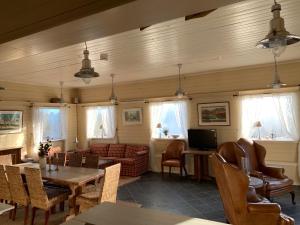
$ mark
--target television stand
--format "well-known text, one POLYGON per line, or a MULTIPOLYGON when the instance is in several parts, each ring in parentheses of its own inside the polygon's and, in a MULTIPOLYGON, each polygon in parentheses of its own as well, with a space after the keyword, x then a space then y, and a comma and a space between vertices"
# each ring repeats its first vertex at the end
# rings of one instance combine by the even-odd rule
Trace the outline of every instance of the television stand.
POLYGON ((205 150, 201 150, 189 150, 183 151, 183 154, 186 155, 193 155, 194 159, 194 177, 197 181, 206 180, 211 180, 211 177, 209 176, 208 167, 208 157, 212 154, 216 152, 216 149, 205 150))

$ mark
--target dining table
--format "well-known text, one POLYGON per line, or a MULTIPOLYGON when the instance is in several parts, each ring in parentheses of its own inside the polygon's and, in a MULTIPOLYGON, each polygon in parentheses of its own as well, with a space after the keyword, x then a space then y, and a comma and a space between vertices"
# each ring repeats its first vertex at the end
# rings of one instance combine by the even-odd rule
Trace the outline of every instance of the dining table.
MULTIPOLYGON (((59 166, 57 167, 53 165, 51 170, 49 170, 49 165, 47 165, 45 169, 41 169, 41 173, 42 179, 58 185, 67 186, 69 187, 72 193, 69 198, 70 214, 75 214, 75 201, 76 197, 82 193, 82 189, 88 182, 95 181, 101 178, 104 174, 104 170, 100 169, 87 168, 79 167, 59 166)), ((19 167, 21 171, 21 174, 24 174, 24 168, 27 167, 36 168, 40 168, 39 163, 34 163, 30 162, 28 163, 14 164, 19 167)))
POLYGON ((61 225, 121 225, 119 224, 126 225, 179 225, 224 225, 225 223, 216 222, 204 219, 194 218, 191 217, 163 212, 159 210, 150 209, 127 206, 120 204, 111 203, 105 202, 94 207, 74 217, 61 225))

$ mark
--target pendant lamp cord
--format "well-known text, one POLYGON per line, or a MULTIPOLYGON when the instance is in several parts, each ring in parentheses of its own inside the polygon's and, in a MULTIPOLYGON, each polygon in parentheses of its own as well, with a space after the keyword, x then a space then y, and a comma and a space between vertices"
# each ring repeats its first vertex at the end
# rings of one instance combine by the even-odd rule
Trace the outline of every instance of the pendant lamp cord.
POLYGON ((181 89, 181 70, 182 64, 178 64, 179 75, 178 79, 179 83, 179 89, 181 89))
POLYGON ((85 45, 87 51, 87 45, 85 40, 85 45))

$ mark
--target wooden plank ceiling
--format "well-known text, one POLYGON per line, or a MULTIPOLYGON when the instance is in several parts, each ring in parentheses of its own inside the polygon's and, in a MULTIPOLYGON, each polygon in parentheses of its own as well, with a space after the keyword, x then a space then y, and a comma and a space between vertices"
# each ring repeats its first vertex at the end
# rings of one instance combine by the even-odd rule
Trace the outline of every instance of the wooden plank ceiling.
MULTIPOLYGON (((145 8, 138 14, 128 14, 138 7, 138 1, 124 5, 121 12, 119 7, 78 20, 29 36, 5 43, 0 46, 0 81, 13 82, 49 86, 58 86, 59 81, 64 81, 66 87, 81 87, 86 85, 72 75, 81 68, 82 51, 84 47, 83 40, 87 40, 93 67, 101 76, 92 81, 91 85, 109 84, 110 80, 110 73, 116 73, 116 82, 122 82, 158 78, 177 74, 177 63, 183 63, 182 72, 186 74, 263 64, 272 62, 272 56, 269 50, 256 49, 254 44, 268 33, 271 16, 270 10, 273 0, 248 0, 221 7, 204 17, 186 21, 182 17, 175 19, 181 13, 186 12, 182 16, 199 12, 199 8, 193 6, 194 11, 187 7, 183 10, 172 11, 159 18, 147 15, 161 15, 163 11, 158 8, 145 8), (99 61, 99 53, 106 53, 110 56, 108 61, 99 61), (155 24, 141 31, 132 27, 146 26, 155 24), (166 19, 170 19, 166 22, 156 23, 166 19), (140 18, 150 18, 141 22, 140 18)), ((282 6, 282 15, 285 19, 286 29, 292 33, 300 35, 300 0, 284 0, 279 2, 282 6)), ((280 57, 280 61, 300 59, 300 45, 296 44, 287 48, 284 54, 280 57)), ((209 1, 213 4, 201 9, 202 11, 211 9, 215 6, 220 6, 220 1, 209 1)))

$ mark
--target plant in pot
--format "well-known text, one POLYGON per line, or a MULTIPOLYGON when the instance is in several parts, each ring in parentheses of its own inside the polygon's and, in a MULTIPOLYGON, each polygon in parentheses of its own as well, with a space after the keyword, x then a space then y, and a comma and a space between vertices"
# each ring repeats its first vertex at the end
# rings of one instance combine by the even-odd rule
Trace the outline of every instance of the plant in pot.
POLYGON ((40 144, 38 151, 39 161, 40 167, 41 169, 45 169, 46 168, 46 164, 47 162, 46 157, 48 156, 48 152, 49 150, 52 145, 51 141, 48 137, 46 141, 47 142, 42 143, 41 141, 40 144))
POLYGON ((163 128, 163 131, 162 131, 167 139, 169 131, 168 129, 169 128, 163 128))

